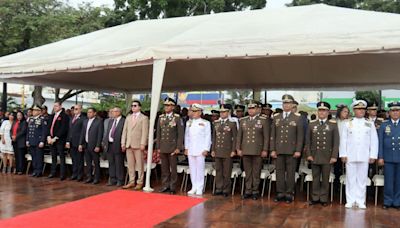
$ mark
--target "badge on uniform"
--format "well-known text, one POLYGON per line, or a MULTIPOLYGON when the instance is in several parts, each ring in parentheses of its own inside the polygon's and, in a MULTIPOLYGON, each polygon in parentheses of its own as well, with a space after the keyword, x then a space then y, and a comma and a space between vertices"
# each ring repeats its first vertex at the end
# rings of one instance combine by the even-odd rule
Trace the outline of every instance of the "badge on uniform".
POLYGON ((257 120, 257 124, 260 125, 261 125, 261 120, 257 120))
POLYGON ((278 126, 280 121, 280 119, 276 119, 276 121, 275 125, 278 126))
POLYGON ((169 123, 170 127, 175 127, 176 126, 176 122, 174 120, 169 123))
POLYGON ((262 128, 262 125, 260 124, 255 124, 255 127, 258 128, 262 128))
POLYGON ((367 122, 365 122, 365 126, 370 128, 371 127, 371 123, 367 122))
POLYGON ((327 131, 331 130, 330 129, 329 125, 326 125, 325 130, 327 131))
POLYGON ((391 133, 391 129, 389 125, 387 125, 385 129, 385 133, 388 135, 392 134, 391 133))
POLYGON ((291 126, 297 126, 296 122, 294 121, 292 121, 288 124, 291 126))
POLYGON ((224 129, 224 131, 230 131, 231 130, 229 126, 225 126, 224 129))
POLYGON ((318 130, 318 126, 314 126, 313 130, 312 130, 315 134, 318 130))
POLYGON ((205 124, 203 123, 199 123, 199 126, 205 126, 205 124))

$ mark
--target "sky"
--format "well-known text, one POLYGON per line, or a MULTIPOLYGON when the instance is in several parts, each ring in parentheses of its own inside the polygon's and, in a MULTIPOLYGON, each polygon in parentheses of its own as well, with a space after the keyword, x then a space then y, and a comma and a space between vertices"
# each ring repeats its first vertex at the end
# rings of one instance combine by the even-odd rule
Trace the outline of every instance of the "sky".
MULTIPOLYGON (((114 1, 112 0, 64 0, 65 2, 69 2, 71 5, 76 6, 84 2, 84 3, 89 2, 87 3, 92 3, 92 5, 96 6, 100 6, 105 5, 111 7, 113 6, 114 1)), ((284 7, 286 3, 289 3, 293 1, 291 0, 268 0, 267 3, 267 8, 277 8, 284 7)))

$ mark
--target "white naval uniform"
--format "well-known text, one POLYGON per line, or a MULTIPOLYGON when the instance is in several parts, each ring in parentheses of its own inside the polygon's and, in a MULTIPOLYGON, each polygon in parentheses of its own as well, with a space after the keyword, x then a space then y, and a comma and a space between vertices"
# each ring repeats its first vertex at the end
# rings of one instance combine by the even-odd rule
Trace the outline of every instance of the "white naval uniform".
POLYGON ((204 174, 205 158, 202 153, 205 151, 210 151, 211 143, 211 126, 209 121, 208 121, 201 118, 197 119, 191 119, 186 123, 185 140, 185 147, 188 151, 188 158, 189 162, 190 176, 192 184, 192 190, 196 190, 196 194, 202 194, 203 190, 204 182, 204 174))
POLYGON ((374 123, 364 118, 354 118, 345 122, 342 127, 342 131, 340 137, 340 144, 339 153, 340 157, 347 157, 346 170, 346 203, 352 204, 365 205, 366 195, 366 189, 368 174, 369 159, 377 159, 378 151, 378 145, 379 145, 377 133, 374 123))

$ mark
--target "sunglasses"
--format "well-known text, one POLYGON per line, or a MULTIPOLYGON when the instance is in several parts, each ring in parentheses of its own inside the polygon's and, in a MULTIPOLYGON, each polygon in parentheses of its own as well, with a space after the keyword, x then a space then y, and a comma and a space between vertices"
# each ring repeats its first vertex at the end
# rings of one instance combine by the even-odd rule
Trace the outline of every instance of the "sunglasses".
POLYGON ((199 110, 192 110, 192 112, 199 112, 199 110))
POLYGON ((247 109, 255 109, 255 107, 250 107, 247 109))

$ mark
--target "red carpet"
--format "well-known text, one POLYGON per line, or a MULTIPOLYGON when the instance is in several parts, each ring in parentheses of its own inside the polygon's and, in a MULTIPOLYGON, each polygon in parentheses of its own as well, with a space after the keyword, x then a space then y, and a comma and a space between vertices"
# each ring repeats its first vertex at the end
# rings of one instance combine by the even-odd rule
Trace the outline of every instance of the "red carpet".
POLYGON ((50 208, 37 211, 21 215, 8 219, 0 221, 0 227, 14 228, 15 227, 42 227, 58 227, 67 227, 71 228, 84 227, 141 227, 151 227, 168 219, 204 201, 202 198, 192 198, 184 196, 175 196, 160 194, 119 190, 94 196, 50 208))

